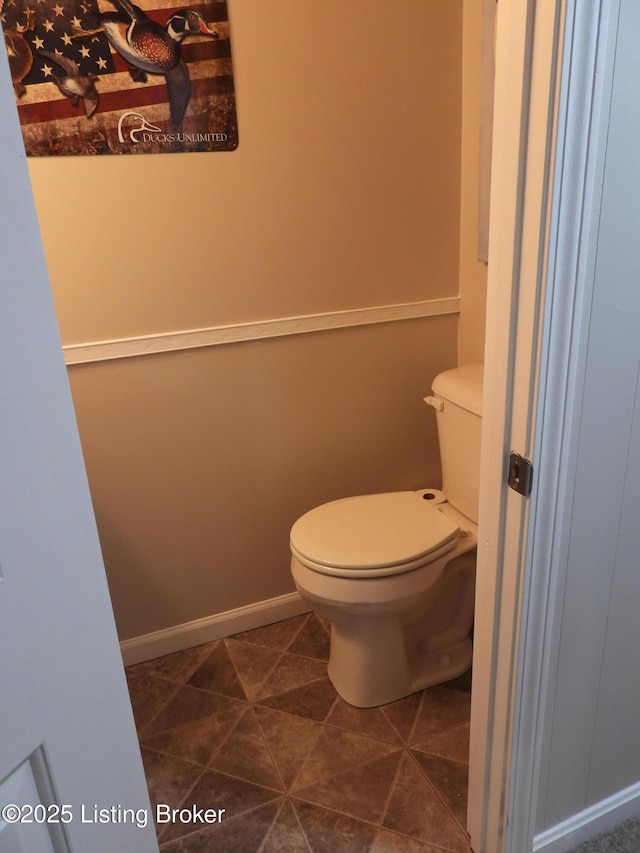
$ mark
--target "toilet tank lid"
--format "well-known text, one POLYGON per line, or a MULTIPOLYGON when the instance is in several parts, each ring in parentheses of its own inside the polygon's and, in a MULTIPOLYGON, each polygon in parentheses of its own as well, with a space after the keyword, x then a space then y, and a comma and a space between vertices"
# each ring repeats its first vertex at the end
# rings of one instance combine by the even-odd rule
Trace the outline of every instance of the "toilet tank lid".
POLYGON ((293 526, 291 532, 291 547, 294 552, 320 565, 349 569, 366 569, 401 565, 434 552, 456 537, 459 531, 458 525, 423 499, 415 492, 395 492, 352 497, 338 500, 319 506, 303 515, 293 526))
POLYGON ((449 370, 437 375, 432 384, 434 394, 479 416, 482 416, 483 372, 483 364, 473 364, 449 370))

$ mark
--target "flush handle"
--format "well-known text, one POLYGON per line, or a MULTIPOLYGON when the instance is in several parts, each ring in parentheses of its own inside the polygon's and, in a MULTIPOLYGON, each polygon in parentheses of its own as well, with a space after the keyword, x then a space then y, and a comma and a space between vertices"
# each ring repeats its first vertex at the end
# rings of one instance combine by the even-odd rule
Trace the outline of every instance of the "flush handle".
POLYGON ((528 496, 531 491, 533 470, 531 461, 517 453, 511 451, 509 462, 508 485, 515 491, 524 496, 528 496))
POLYGON ((444 409, 444 401, 439 398, 431 396, 426 396, 428 397, 423 398, 426 403, 431 406, 437 411, 442 412, 444 409))

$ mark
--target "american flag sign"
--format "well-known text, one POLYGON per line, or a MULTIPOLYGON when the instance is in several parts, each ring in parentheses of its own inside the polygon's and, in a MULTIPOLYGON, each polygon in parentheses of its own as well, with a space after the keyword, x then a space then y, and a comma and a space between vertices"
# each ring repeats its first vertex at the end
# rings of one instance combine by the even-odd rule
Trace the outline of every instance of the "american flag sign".
POLYGON ((227 7, 225 1, 149 0, 139 7, 128 0, 0 0, 0 17, 27 154, 31 156, 166 153, 193 151, 232 151, 238 146, 238 136, 227 7))

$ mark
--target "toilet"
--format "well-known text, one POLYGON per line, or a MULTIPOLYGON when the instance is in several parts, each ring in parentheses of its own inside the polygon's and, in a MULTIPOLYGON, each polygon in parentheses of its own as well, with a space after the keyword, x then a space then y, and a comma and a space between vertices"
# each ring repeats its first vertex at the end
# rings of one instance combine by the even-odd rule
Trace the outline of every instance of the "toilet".
POLYGON ((291 572, 300 596, 317 612, 332 624, 328 675, 341 698, 356 707, 372 707, 390 703, 427 687, 447 681, 465 672, 471 666, 477 533, 483 365, 470 365, 440 373, 432 383, 432 393, 425 401, 436 410, 442 470, 442 490, 426 489, 347 497, 318 506, 299 518, 290 530, 291 572))

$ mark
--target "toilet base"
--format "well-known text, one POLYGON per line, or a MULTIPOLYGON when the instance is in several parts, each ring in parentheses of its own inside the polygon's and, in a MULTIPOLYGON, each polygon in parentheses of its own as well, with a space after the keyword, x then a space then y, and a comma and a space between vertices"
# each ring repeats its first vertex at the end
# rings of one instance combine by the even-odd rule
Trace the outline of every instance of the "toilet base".
POLYGON ((340 626, 333 623, 328 675, 335 689, 344 701, 356 707, 367 708, 388 704, 429 687, 447 682, 463 674, 471 667, 473 650, 471 640, 467 638, 447 648, 431 652, 416 650, 409 656, 396 654, 388 630, 384 633, 387 641, 385 648, 372 649, 371 645, 358 642, 357 647, 353 646, 340 630, 340 626))
POLYGON ((473 625, 476 563, 475 534, 458 538, 453 549, 417 569, 387 577, 357 579, 331 576, 307 567, 292 554, 291 571, 299 593, 314 609, 332 624, 328 675, 339 695, 352 706, 367 708, 388 704, 431 686, 444 683, 464 673, 472 664, 471 630, 473 625))

